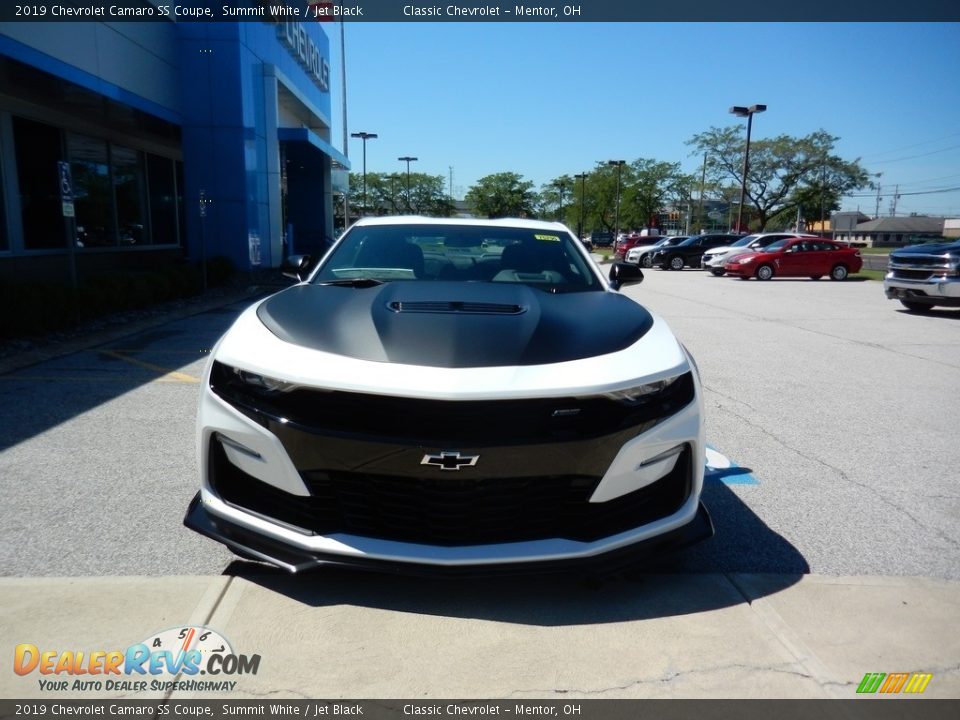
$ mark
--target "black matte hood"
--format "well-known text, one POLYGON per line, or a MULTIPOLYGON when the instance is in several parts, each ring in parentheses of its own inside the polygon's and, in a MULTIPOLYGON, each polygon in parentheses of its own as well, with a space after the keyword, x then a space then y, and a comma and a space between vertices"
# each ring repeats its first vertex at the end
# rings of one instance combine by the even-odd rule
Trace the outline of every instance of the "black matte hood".
POLYGON ((270 331, 285 342, 329 353, 365 360, 445 368, 487 367, 550 364, 616 352, 636 343, 654 324, 650 313, 628 298, 615 292, 595 291, 552 294, 515 283, 483 283, 399 281, 368 287, 324 285, 297 285, 264 301, 257 310, 258 317, 270 331))

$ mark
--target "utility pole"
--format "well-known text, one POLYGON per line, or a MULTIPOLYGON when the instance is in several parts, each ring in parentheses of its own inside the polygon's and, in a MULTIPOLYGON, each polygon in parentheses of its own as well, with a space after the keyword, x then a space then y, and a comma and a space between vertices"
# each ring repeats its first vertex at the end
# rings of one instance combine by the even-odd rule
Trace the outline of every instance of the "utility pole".
POLYGON ((705 184, 705 176, 708 156, 706 152, 704 155, 702 170, 700 192, 700 196, 698 212, 698 218, 702 223, 703 213, 703 208, 705 184))
POLYGON ((896 213, 896 207, 899 197, 899 187, 898 183, 895 187, 895 191, 893 196, 891 200, 890 213, 890 217, 895 217, 896 213))
MULTIPOLYGON (((879 211, 880 203, 882 199, 881 194, 881 186, 878 181, 877 187, 877 191, 875 211, 874 217, 875 219, 879 218, 879 211)), ((879 179, 881 177, 882 173, 879 173, 875 176, 879 179)))

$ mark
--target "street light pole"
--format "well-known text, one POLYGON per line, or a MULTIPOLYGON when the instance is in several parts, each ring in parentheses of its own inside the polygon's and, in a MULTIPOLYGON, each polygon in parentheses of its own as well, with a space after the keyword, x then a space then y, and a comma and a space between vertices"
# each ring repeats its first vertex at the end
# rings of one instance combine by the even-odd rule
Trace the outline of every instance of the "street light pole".
POLYGON ((398 157, 399 161, 406 161, 407 198, 406 196, 408 211, 412 211, 412 206, 410 202, 410 163, 418 160, 418 158, 409 156, 398 157))
POLYGON ((739 117, 747 117, 748 121, 741 188, 738 211, 737 232, 742 232, 742 214, 747 176, 749 165, 749 154, 752 124, 752 118, 755 113, 760 113, 766 111, 767 106, 762 104, 756 104, 748 107, 740 106, 735 106, 731 107, 729 112, 739 117))
POLYGON ((557 186, 559 194, 559 219, 562 223, 563 219, 563 213, 564 197, 566 185, 563 181, 558 181, 557 186))
POLYGON ((617 187, 615 213, 615 222, 614 245, 617 242, 619 234, 619 216, 621 187, 621 176, 622 168, 625 163, 625 160, 608 160, 608 165, 617 167, 617 187))
POLYGON ((375 133, 361 132, 351 133, 351 137, 362 139, 363 143, 363 213, 366 214, 367 210, 366 168, 366 143, 368 139, 375 139, 379 136, 375 133))
POLYGON ((581 183, 581 190, 578 229, 578 238, 582 239, 583 235, 584 201, 585 203, 585 180, 587 177, 587 173, 583 172, 574 176, 576 179, 580 179, 581 183))

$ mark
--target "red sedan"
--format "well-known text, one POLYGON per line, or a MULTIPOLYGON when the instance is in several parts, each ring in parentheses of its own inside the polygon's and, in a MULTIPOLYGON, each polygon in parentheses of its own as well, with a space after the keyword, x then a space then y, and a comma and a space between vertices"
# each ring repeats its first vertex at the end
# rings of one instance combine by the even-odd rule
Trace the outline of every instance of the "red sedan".
POLYGON ((862 261, 859 250, 832 241, 806 238, 788 238, 771 243, 761 251, 731 256, 724 264, 724 270, 729 274, 745 279, 755 276, 760 280, 768 280, 775 276, 794 277, 806 276, 816 280, 827 274, 834 280, 844 280, 849 274, 860 272, 862 261))

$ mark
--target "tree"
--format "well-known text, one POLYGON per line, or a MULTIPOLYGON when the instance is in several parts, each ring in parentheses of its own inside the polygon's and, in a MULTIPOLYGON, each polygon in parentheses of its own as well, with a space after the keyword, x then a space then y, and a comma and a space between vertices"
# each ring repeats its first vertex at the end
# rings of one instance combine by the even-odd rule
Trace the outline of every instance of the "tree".
POLYGON ((453 212, 454 206, 444 189, 444 177, 412 172, 409 177, 410 187, 409 196, 407 190, 407 175, 403 173, 374 173, 368 172, 366 176, 366 208, 361 208, 363 201, 363 175, 356 173, 350 173, 351 203, 358 211, 365 210, 365 214, 381 215, 414 214, 441 217, 449 217, 453 212))
MULTIPOLYGON (((677 205, 689 197, 689 188, 693 178, 680 172, 679 164, 639 158, 620 168, 620 228, 638 228, 656 225, 660 212, 670 205, 677 205)), ((583 203, 584 229, 599 229, 614 232, 616 220, 617 167, 599 161, 583 183, 578 180, 574 183, 568 175, 553 180, 544 186, 544 196, 548 198, 547 209, 556 208, 556 203, 550 205, 549 198, 556 197, 556 188, 562 181, 566 189, 562 220, 570 227, 577 227, 583 203)))
POLYGON ((534 215, 537 199, 532 182, 523 180, 521 175, 511 172, 502 172, 483 177, 467 191, 465 198, 475 209, 478 214, 491 218, 508 217, 524 217, 534 215))
MULTIPOLYGON (((821 129, 804 137, 798 138, 782 135, 769 139, 751 140, 744 206, 751 205, 755 213, 757 229, 762 231, 774 216, 781 218, 796 213, 797 207, 810 199, 810 189, 814 188, 819 202, 820 190, 831 193, 831 204, 835 205, 843 194, 869 185, 869 175, 857 160, 847 161, 832 153, 838 138, 821 129)), ((709 158, 707 173, 711 181, 719 185, 741 184, 745 141, 740 125, 724 128, 711 128, 687 141, 697 155, 707 154, 709 158)))

